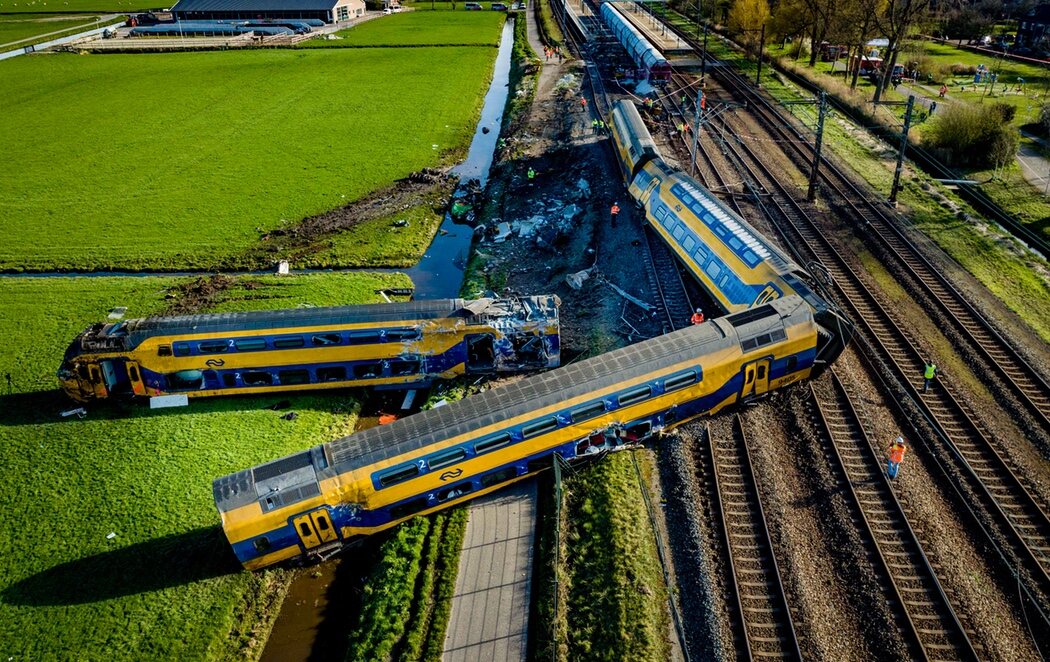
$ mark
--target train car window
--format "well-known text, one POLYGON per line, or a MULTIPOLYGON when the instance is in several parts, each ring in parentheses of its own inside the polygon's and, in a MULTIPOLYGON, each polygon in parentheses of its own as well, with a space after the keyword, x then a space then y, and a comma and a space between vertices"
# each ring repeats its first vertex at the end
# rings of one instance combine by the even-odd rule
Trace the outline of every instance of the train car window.
POLYGON ((129 368, 129 374, 132 381, 140 381, 140 377, 139 372, 137 366, 131 365, 129 368))
POLYGON ((536 458, 528 462, 526 469, 528 473, 534 473, 546 469, 551 468, 552 464, 552 460, 550 456, 543 456, 545 457, 536 458))
POLYGON ((688 252, 692 250, 695 246, 697 242, 692 236, 687 236, 684 240, 682 245, 684 250, 688 252))
POLYGON ((759 260, 757 256, 750 250, 745 250, 743 254, 743 258, 746 263, 752 268, 758 264, 759 260))
POLYGON ((282 385, 289 385, 306 384, 310 382, 310 375, 308 370, 304 369, 294 369, 292 370, 283 370, 279 372, 280 381, 282 385))
POLYGON ((663 221, 667 217, 668 213, 667 209, 659 205, 654 211, 654 215, 658 220, 663 221))
POLYGON ((625 406, 639 402, 640 402, 650 397, 652 390, 650 386, 646 385, 632 389, 620 395, 617 400, 620 406, 625 406))
POLYGON ((235 374, 225 373, 222 377, 225 388, 226 387, 232 388, 237 386, 235 374))
POLYGON ((509 444, 512 436, 508 433, 503 433, 481 440, 474 445, 474 452, 479 454, 491 451, 505 446, 509 444))
POLYGON ((288 337, 278 338, 273 341, 274 347, 277 349, 299 348, 305 345, 304 339, 300 336, 290 336, 288 337))
POLYGON ((443 502, 452 499, 471 493, 473 490, 473 484, 468 481, 450 487, 440 491, 436 495, 438 500, 443 502))
POLYGON ((719 283, 719 287, 721 288, 725 287, 729 279, 729 274, 727 273, 722 276, 722 277, 719 283))
POLYGON ((419 339, 421 335, 419 329, 397 329, 395 330, 390 330, 386 332, 386 339, 392 342, 414 340, 419 339))
POLYGON ((707 251, 702 244, 701 244, 694 253, 694 257, 698 264, 703 264, 706 260, 708 256, 708 252, 707 251))
POLYGON ((86 364, 80 364, 77 369, 78 375, 82 381, 89 381, 89 373, 86 364))
POLYGON ((374 331, 355 331, 348 334, 348 340, 349 344, 357 345, 364 344, 372 344, 380 342, 380 336, 378 332, 374 331))
POLYGON ((157 356, 172 356, 172 350, 170 345, 159 345, 157 351, 157 356))
POLYGON ((174 352, 176 356, 186 356, 190 355, 190 344, 183 342, 179 342, 174 344, 174 352))
POLYGON ((672 232, 673 239, 680 241, 684 237, 685 233, 685 229, 684 224, 679 224, 672 232))
POLYGON ((234 340, 234 345, 237 351, 259 351, 267 349, 266 340, 262 338, 254 338, 250 339, 234 340))
POLYGON ((381 365, 377 363, 370 364, 359 364, 353 366, 353 374, 356 379, 371 379, 379 377, 381 373, 381 365))
POLYGON ((743 242, 736 236, 733 236, 729 238, 728 242, 731 248, 735 251, 740 251, 744 246, 743 242))
POLYGON ((531 438, 552 431, 558 427, 558 422, 556 418, 553 417, 523 426, 522 431, 523 438, 531 438))
POLYGON ((418 476, 419 474, 419 467, 415 464, 405 465, 387 472, 380 475, 378 480, 381 487, 387 487, 418 476))
POLYGON ((397 360, 388 362, 391 376, 405 376, 417 374, 421 371, 421 362, 418 360, 397 360))
POLYGON ((315 520, 317 527, 319 531, 326 531, 330 528, 327 517, 316 517, 315 520))
POLYGON ((722 223, 717 223, 712 226, 712 228, 716 234, 723 238, 728 234, 728 230, 722 223))
POLYGON ((225 340, 211 340, 209 341, 203 341, 198 344, 198 351, 201 353, 221 353, 226 352, 229 343, 225 340))
POLYGON ((96 384, 100 383, 101 379, 100 374, 98 368, 91 366, 90 369, 90 381, 96 384))
POLYGON ((671 391, 685 387, 694 383, 697 381, 697 374, 695 370, 691 370, 686 372, 671 376, 664 381, 664 391, 671 391))
POLYGON ((709 264, 708 264, 705 270, 706 272, 712 280, 717 279, 721 272, 721 266, 717 262, 713 261, 709 264))
POLYGON ((677 221, 677 217, 672 214, 668 213, 666 217, 662 220, 662 224, 669 230, 674 227, 674 226, 677 221))
POLYGON ((573 409, 570 414, 573 423, 578 423, 595 417, 606 412, 604 402, 598 401, 573 409))
POLYGON ((430 470, 438 469, 455 464, 466 458, 466 450, 463 448, 457 448, 439 453, 432 456, 427 460, 427 464, 430 470))
POLYGON ((342 336, 337 333, 327 333, 323 334, 317 334, 312 336, 312 344, 315 346, 324 346, 337 345, 342 342, 342 336))
POLYGON ((389 511, 391 519, 401 519, 426 509, 428 504, 426 499, 418 499, 392 507, 389 511))
POLYGON ((516 476, 516 470, 512 467, 511 467, 483 476, 480 480, 482 487, 489 487, 504 482, 513 478, 516 476))
POLYGON ((271 548, 271 544, 267 537, 264 536, 254 539, 253 544, 254 547, 257 552, 262 553, 267 552, 271 548))
POLYGON ((305 537, 309 537, 313 535, 313 531, 308 523, 304 521, 299 523, 299 527, 300 529, 301 535, 305 537))
POLYGON ((272 385, 273 381, 273 377, 269 372, 259 371, 249 371, 242 374, 242 380, 245 386, 251 386, 272 385))
POLYGON ((796 356, 792 356, 787 358, 786 365, 786 370, 790 372, 796 370, 798 364, 798 360, 796 356))
POLYGON ((344 366, 321 367, 317 369, 318 382, 323 382, 342 381, 346 379, 346 370, 344 366))

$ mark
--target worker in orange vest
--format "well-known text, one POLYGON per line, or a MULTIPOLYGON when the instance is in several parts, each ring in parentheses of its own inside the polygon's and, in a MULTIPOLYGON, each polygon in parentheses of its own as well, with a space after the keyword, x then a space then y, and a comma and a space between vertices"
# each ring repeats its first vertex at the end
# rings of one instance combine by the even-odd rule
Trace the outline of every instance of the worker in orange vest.
POLYGON ((899 467, 904 458, 907 449, 904 441, 902 437, 898 436, 891 445, 887 448, 887 474, 890 479, 895 479, 899 471, 899 467))
POLYGON ((610 210, 611 218, 611 224, 614 228, 617 222, 617 218, 620 211, 620 207, 618 206, 618 202, 614 202, 610 210))
POLYGON ((703 312, 701 308, 696 308, 690 319, 691 324, 695 325, 702 324, 705 320, 703 312))

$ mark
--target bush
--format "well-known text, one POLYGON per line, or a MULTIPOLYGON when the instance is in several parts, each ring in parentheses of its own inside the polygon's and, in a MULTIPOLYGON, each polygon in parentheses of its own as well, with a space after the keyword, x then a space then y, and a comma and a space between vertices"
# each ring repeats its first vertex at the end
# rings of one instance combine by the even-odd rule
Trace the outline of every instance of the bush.
POLYGON ((947 106, 936 121, 924 135, 924 143, 939 153, 940 157, 952 165, 984 167, 1003 165, 1013 158, 1019 144, 1019 132, 1008 124, 1007 115, 1012 115, 1013 106, 1008 112, 1004 104, 979 105, 952 104, 947 106))
POLYGON ((952 75, 957 76, 971 76, 975 75, 977 70, 976 65, 971 65, 956 63, 949 66, 949 70, 952 75))

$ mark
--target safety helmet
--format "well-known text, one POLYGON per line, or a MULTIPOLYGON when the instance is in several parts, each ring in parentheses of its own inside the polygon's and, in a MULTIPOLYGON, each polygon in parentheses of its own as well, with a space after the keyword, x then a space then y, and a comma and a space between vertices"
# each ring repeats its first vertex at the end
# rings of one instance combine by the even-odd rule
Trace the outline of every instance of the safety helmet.
POLYGON ((905 446, 905 443, 903 437, 899 436, 898 436, 895 441, 896 444, 903 446, 905 446))
POLYGON ((696 308, 695 312, 698 313, 702 313, 702 309, 700 308, 696 308))

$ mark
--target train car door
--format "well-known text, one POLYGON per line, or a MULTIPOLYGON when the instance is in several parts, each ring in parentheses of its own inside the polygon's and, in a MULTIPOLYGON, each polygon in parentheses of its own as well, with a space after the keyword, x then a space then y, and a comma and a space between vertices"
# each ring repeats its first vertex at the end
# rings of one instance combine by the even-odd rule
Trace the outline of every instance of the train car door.
POLYGON ((126 362, 127 375, 133 391, 135 395, 143 396, 146 395, 145 387, 142 382, 141 373, 141 368, 139 363, 132 361, 126 362))
POLYGON ((762 359, 760 360, 751 362, 745 365, 742 370, 743 376, 743 384, 741 390, 740 398, 743 399, 749 396, 765 394, 769 388, 769 375, 770 359, 762 359))
POLYGON ((100 361, 103 381, 110 395, 115 395, 127 392, 131 390, 131 384, 127 373, 122 366, 116 365, 118 361, 108 360, 100 361))
POLYGON ((310 513, 293 518, 293 523, 305 550, 319 546, 321 542, 316 530, 314 522, 310 513))
POLYGON ((325 509, 321 509, 310 513, 318 537, 322 543, 331 542, 337 540, 337 534, 332 524, 329 512, 325 509))

